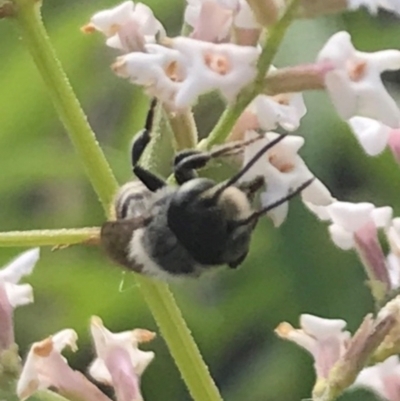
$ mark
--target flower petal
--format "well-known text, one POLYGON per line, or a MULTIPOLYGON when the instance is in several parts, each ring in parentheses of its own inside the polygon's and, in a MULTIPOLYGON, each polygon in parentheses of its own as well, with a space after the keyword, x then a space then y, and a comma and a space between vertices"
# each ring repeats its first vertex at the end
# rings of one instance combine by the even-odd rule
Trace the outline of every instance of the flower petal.
POLYGON ((324 206, 316 205, 310 202, 304 201, 305 206, 321 220, 324 221, 328 221, 330 220, 330 216, 327 209, 327 206, 324 206))
POLYGON ((77 333, 72 329, 65 329, 58 332, 52 336, 52 341, 54 349, 55 350, 60 353, 65 349, 63 348, 69 347, 74 353, 77 349, 77 343, 76 345, 78 338, 77 333))
POLYGON ((243 0, 239 0, 239 10, 234 19, 234 24, 239 28, 249 29, 253 29, 260 28, 260 26, 257 22, 255 18, 254 14, 247 1, 243 0))
POLYGON ((371 217, 373 221, 375 226, 378 228, 388 228, 392 220, 393 210, 391 207, 387 206, 386 207, 382 207, 376 208, 371 212, 371 217))
POLYGON ((301 194, 303 202, 310 203, 314 205, 323 206, 327 206, 331 204, 334 200, 330 192, 326 186, 319 180, 315 179, 308 187, 303 190, 301 194))
POLYGON ((359 142, 363 148, 366 153, 371 156, 375 156, 381 153, 385 148, 388 142, 390 130, 390 128, 379 122, 370 118, 362 117, 356 117, 350 118, 349 123, 351 127, 359 142))
POLYGON ((335 245, 344 250, 349 250, 353 248, 354 246, 354 242, 353 235, 351 232, 347 231, 341 226, 336 224, 331 224, 328 228, 331 238, 335 245))
POLYGON ((39 259, 40 253, 40 248, 35 248, 21 254, 7 265, 0 271, 0 280, 10 283, 16 284, 20 281, 21 277, 31 274, 32 270, 39 259))
POLYGON ((371 220, 371 214, 374 209, 374 205, 370 203, 361 203, 339 202, 335 202, 328 206, 328 213, 330 214, 332 221, 336 224, 340 226, 345 230, 350 232, 354 232, 366 224, 371 220))
POLYGON ((305 332, 311 335, 316 338, 321 339, 327 338, 341 333, 345 328, 347 324, 345 320, 339 319, 328 319, 308 314, 302 314, 300 318, 300 325, 305 332))
POLYGON ((297 93, 293 94, 289 94, 273 96, 259 95, 248 108, 253 109, 256 114, 262 129, 268 131, 274 129, 279 125, 287 131, 294 131, 299 127, 301 118, 305 115, 306 111, 305 105, 301 94, 297 93))
POLYGON ((31 303, 33 302, 33 289, 29 284, 25 284, 19 285, 6 282, 3 284, 10 304, 13 308, 31 303))
POLYGON ((121 26, 127 23, 131 17, 134 9, 134 3, 131 1, 126 1, 113 8, 101 11, 93 15, 91 19, 91 23, 93 24, 96 29, 102 32, 107 36, 112 36, 115 32, 117 26, 121 26))
MULTIPOLYGON (((220 42, 229 35, 233 19, 232 16, 232 11, 222 7, 214 1, 210 0, 207 0, 202 2, 200 9, 199 9, 193 26, 194 30, 190 36, 195 39, 202 40, 208 42, 220 42)), ((191 20, 192 16, 188 14, 194 11, 191 10, 187 7, 185 14, 185 19, 191 20)))
POLYGON ((382 398, 394 401, 397 397, 391 396, 391 382, 395 381, 398 392, 399 378, 399 356, 391 356, 383 362, 370 367, 364 368, 357 377, 352 387, 354 388, 361 387, 369 389, 382 398))

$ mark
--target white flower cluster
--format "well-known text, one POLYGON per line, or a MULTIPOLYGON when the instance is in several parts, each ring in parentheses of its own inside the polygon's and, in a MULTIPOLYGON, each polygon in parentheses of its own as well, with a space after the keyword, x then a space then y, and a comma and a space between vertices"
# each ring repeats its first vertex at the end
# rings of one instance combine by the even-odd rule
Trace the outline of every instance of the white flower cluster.
MULTIPOLYGON (((157 97, 172 108, 178 110, 186 108, 194 104, 201 94, 218 89, 227 101, 233 101, 241 89, 255 78, 259 50, 252 46, 240 46, 230 43, 217 44, 192 38, 178 37, 173 39, 165 38, 165 30, 148 7, 143 4, 127 1, 114 8, 98 12, 91 19, 90 23, 82 28, 86 32, 97 30, 103 33, 107 38, 106 45, 121 49, 126 55, 120 56, 113 65, 113 69, 117 75, 128 78, 131 82, 145 87, 149 94, 157 97)), ((195 14, 191 10, 192 5, 188 5, 188 14, 195 14)))
MULTIPOLYGON (((90 367, 89 372, 94 379, 105 384, 113 387, 118 401, 141 401, 140 382, 140 377, 154 357, 154 353, 149 351, 142 351, 137 347, 141 343, 151 341, 154 337, 155 333, 142 329, 117 333, 113 333, 105 328, 100 318, 93 317, 91 323, 91 332, 94 342, 97 356, 90 367)), ((21 400, 25 400, 39 390, 49 388, 57 389, 60 394, 68 398, 89 401, 112 401, 81 373, 71 368, 61 353, 68 346, 72 351, 76 351, 77 333, 71 329, 65 329, 51 336, 44 340, 33 344, 27 356, 17 384, 17 395, 21 400)), ((23 276, 30 274, 39 258, 39 247, 23 253, 0 271, 0 356, 4 352, 8 352, 7 357, 2 359, 1 363, 12 363, 12 356, 16 350, 14 343, 13 308, 33 302, 33 294, 32 287, 27 284, 17 284, 23 276)), ((8 367, 0 366, 2 370, 8 367)))
MULTIPOLYGON (((147 330, 139 329, 117 333, 110 332, 103 324, 100 318, 93 317, 91 323, 91 332, 97 356, 89 369, 90 375, 96 380, 106 385, 113 387, 118 401, 142 401, 142 396, 140 390, 140 377, 154 357, 154 353, 150 351, 141 351, 138 347, 139 343, 150 341, 154 338, 155 334, 147 330)), ((112 401, 81 373, 71 368, 61 353, 67 346, 73 351, 77 351, 77 333, 71 329, 65 329, 41 341, 33 344, 29 352, 17 385, 17 394, 21 400, 25 400, 37 391, 42 389, 49 388, 57 389, 60 394, 71 399, 78 399, 88 401, 112 401)))
MULTIPOLYGON (((351 333, 345 330, 347 323, 341 319, 327 319, 307 314, 300 315, 300 329, 296 329, 286 322, 281 323, 276 329, 276 333, 279 337, 293 342, 300 346, 309 352, 314 359, 314 364, 317 377, 317 388, 318 382, 323 383, 328 379, 335 366, 342 358, 346 358, 346 352, 349 350, 351 341, 351 333)), ((364 368, 358 375, 350 389, 354 389, 359 387, 368 388, 384 399, 391 401, 398 401, 398 390, 400 383, 400 365, 398 356, 391 356, 383 362, 370 367, 364 368)), ((365 338, 360 341, 364 341, 368 338, 368 333, 363 333, 365 338)), ((353 360, 358 355, 352 354, 353 360)), ((340 371, 336 372, 340 375, 340 371)))

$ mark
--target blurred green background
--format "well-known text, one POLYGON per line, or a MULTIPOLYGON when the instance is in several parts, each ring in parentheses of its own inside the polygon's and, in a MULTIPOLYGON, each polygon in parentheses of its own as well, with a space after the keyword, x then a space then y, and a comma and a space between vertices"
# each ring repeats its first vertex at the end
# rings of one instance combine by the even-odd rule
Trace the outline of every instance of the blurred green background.
MULTIPOLYGON (((173 291, 196 340, 225 399, 231 401, 294 401, 309 398, 314 378, 311 357, 294 345, 275 338, 272 330, 284 319, 296 326, 300 313, 310 313, 325 317, 346 319, 350 330, 354 330, 373 305, 364 281, 365 277, 361 265, 353 253, 340 251, 331 243, 325 226, 306 210, 298 199, 291 203, 289 218, 279 230, 266 220, 257 228, 249 257, 239 271, 222 271, 200 279, 172 285, 173 291)), ((104 221, 103 212, 48 97, 42 82, 11 21, 0 21, 0 221, 2 230, 97 226, 104 221)), ((79 334, 79 353, 67 355, 72 366, 84 372, 94 355, 87 330, 90 315, 99 315, 113 332, 140 327, 158 330, 132 278, 110 263, 98 249, 75 246, 55 253, 44 247, 40 261, 29 281, 34 287, 36 303, 17 310, 15 318, 17 340, 24 356, 30 344, 66 327, 74 328, 79 334)), ((147 101, 136 88, 112 74, 109 67, 117 53, 105 47, 101 35, 84 36, 79 29, 95 11, 115 5, 110 1, 67 1, 45 0, 43 8, 44 19, 54 46, 112 167, 121 183, 131 178, 128 151, 132 136, 143 124, 147 101)), ((298 133, 307 139, 302 153, 311 170, 328 186, 338 199, 352 201, 369 201, 381 206, 390 204, 400 214, 399 180, 400 170, 388 152, 377 158, 367 158, 347 128, 337 117, 325 93, 305 93, 308 112, 298 133)), ((400 20, 384 12, 375 18, 361 12, 296 22, 290 30, 275 64, 281 66, 312 62, 321 46, 332 33, 342 29, 349 30, 359 50, 373 51, 385 48, 400 48, 400 20)), ((189 396, 163 340, 160 335, 148 348, 156 351, 156 358, 143 377, 143 390, 146 400, 188 400, 189 396)), ((178 34, 183 12, 183 1, 148 1, 171 36, 178 34)), ((217 117, 214 106, 202 104, 195 111, 201 132, 208 132, 217 117)), ((400 75, 392 72, 384 77, 394 97, 398 98, 400 75)), ((344 395, 345 400, 372 400, 372 395, 360 391, 344 395)), ((0 262, 6 262, 22 250, 3 248, 0 253, 0 262)))

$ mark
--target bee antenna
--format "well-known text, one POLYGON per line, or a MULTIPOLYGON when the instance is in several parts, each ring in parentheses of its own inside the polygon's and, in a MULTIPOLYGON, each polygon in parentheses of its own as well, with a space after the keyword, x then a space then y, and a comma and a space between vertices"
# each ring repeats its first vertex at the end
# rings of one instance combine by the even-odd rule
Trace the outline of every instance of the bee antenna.
POLYGON ((216 201, 225 190, 230 186, 234 184, 246 173, 247 173, 252 166, 269 150, 285 138, 288 134, 280 134, 279 136, 262 147, 254 156, 238 173, 233 176, 220 187, 218 189, 214 194, 212 198, 213 201, 216 201))
POLYGON ((259 210, 255 212, 247 218, 242 220, 237 221, 236 225, 238 226, 247 225, 253 222, 258 220, 261 216, 278 207, 290 200, 301 193, 305 189, 315 180, 315 176, 306 181, 294 190, 289 193, 284 197, 259 210))

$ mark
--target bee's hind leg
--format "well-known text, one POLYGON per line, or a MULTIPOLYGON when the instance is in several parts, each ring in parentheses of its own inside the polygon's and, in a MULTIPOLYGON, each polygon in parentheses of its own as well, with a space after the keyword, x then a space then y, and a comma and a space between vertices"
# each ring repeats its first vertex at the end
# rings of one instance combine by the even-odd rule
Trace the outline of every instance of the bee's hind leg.
POLYGON ((136 176, 150 191, 154 192, 163 187, 166 186, 166 182, 156 175, 149 171, 141 167, 138 163, 144 151, 151 139, 151 133, 153 124, 155 107, 157 103, 156 98, 153 98, 146 118, 145 126, 135 137, 131 150, 131 160, 133 172, 136 176))

